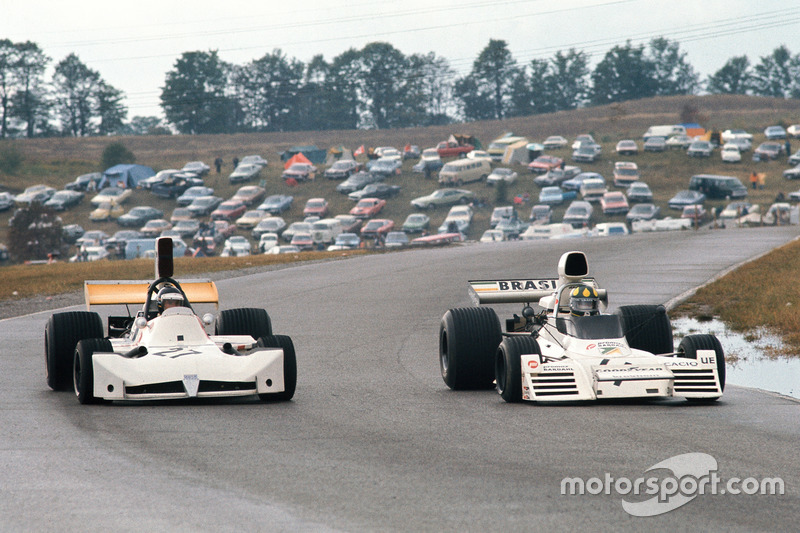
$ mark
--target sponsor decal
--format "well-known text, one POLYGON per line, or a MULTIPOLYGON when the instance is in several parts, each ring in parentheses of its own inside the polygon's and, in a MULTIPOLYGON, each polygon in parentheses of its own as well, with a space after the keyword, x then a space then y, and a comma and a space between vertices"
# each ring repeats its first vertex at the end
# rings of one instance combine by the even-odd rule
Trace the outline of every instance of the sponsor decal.
POLYGON ((471 282, 473 288, 476 292, 497 291, 513 291, 536 290, 556 290, 557 279, 531 279, 529 280, 508 280, 498 281, 476 282, 471 282))
POLYGON ((698 361, 685 359, 680 360, 676 359, 665 362, 665 366, 680 367, 695 367, 699 365, 698 361))
POLYGON ((539 362, 535 360, 530 360, 528 363, 529 368, 534 369, 538 368, 539 364, 539 362))
POLYGON ((572 372, 572 366, 558 365, 553 366, 553 365, 546 364, 541 366, 541 372, 572 372))
POLYGON ((173 348, 166 348, 158 351, 150 352, 151 355, 162 356, 160 357, 176 358, 189 355, 198 355, 202 353, 202 352, 185 347, 178 346, 173 348))

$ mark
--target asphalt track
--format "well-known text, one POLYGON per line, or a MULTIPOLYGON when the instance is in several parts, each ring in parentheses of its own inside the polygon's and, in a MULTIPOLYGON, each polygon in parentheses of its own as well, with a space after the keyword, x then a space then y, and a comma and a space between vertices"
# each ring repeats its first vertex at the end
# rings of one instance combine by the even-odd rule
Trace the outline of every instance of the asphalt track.
POLYGON ((494 391, 452 392, 438 375, 437 338, 440 317, 448 308, 468 305, 466 279, 553 276, 561 252, 580 248, 588 254, 592 274, 610 291, 610 305, 666 302, 740 262, 792 239, 797 228, 666 233, 623 238, 476 245, 371 256, 289 268, 218 282, 223 307, 256 306, 268 308, 276 332, 291 335, 298 350, 299 378, 295 400, 281 405, 255 402, 80 406, 73 394, 52 392, 44 383, 43 330, 49 312, 0 321, 0 531, 236 531, 403 531, 572 530, 617 531, 665 530, 796 531, 800 499, 797 445, 800 434, 800 403, 776 395, 730 386, 717 404, 697 405, 684 401, 626 402, 561 405, 505 404, 494 391), (638 500, 612 489, 609 494, 561 495, 564 477, 634 479, 655 475, 647 468, 684 453, 706 453, 716 458, 720 478, 782 478, 785 495, 700 495, 673 511, 648 518, 636 518, 623 511, 622 500, 638 500))

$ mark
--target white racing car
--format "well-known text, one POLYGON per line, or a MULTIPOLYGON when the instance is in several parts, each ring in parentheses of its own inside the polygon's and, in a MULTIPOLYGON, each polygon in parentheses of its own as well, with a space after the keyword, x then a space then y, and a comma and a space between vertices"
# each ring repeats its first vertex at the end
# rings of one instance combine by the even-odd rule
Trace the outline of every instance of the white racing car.
POLYGON ((216 319, 209 313, 200 318, 190 304, 219 304, 216 285, 210 280, 180 281, 173 279, 172 238, 161 238, 157 241, 156 276, 155 281, 85 281, 86 311, 56 313, 46 322, 45 347, 47 383, 54 390, 74 389, 81 404, 115 400, 151 400, 253 396, 265 401, 291 399, 295 391, 297 371, 294 347, 289 336, 273 335, 270 318, 264 309, 242 308, 220 311, 216 319), (142 305, 135 316, 109 316, 106 334, 99 313, 91 311, 92 305, 123 305, 142 305), (215 334, 209 335, 205 329, 213 324, 215 334))
POLYGON ((715 401, 722 395, 725 384, 725 360, 719 340, 713 335, 701 334, 684 336, 675 352, 670 322, 664 307, 659 305, 623 305, 613 314, 606 314, 607 294, 590 276, 586 256, 580 251, 566 252, 558 262, 558 279, 470 281, 470 295, 477 304, 523 303, 522 313, 506 321, 506 330, 503 334, 495 309, 483 307, 449 309, 442 318, 439 339, 440 372, 448 387, 455 390, 496 388, 505 401, 567 401, 603 399, 680 397, 695 401, 715 401))

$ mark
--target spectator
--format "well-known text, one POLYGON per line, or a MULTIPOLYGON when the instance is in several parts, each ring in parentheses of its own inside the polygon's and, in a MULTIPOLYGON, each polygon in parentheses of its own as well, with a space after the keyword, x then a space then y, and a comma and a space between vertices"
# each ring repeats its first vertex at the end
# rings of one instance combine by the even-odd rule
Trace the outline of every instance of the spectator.
POLYGON ((758 174, 758 181, 759 189, 762 190, 764 189, 765 183, 766 174, 762 172, 758 174))
POLYGON ((787 158, 791 156, 791 144, 789 139, 787 135, 787 137, 785 141, 785 149, 787 157, 787 158))
POLYGON ((218 157, 214 160, 214 164, 216 169, 216 173, 219 174, 221 173, 221 169, 223 162, 222 157, 218 157))
POLYGON ((754 190, 757 188, 758 179, 758 174, 754 171, 752 171, 750 177, 750 181, 751 185, 754 190))
POLYGON ((234 157, 232 160, 233 165, 234 169, 238 166, 239 162, 239 158, 238 157, 234 157))

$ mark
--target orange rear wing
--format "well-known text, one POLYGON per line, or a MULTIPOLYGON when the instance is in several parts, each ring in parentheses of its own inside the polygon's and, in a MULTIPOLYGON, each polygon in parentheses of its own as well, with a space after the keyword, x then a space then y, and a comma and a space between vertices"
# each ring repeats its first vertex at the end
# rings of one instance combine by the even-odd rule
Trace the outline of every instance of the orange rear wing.
MULTIPOLYGON (((84 286, 85 299, 87 310, 93 305, 144 304, 150 282, 134 280, 86 280, 84 286)), ((217 305, 219 300, 217 288, 213 281, 207 280, 177 280, 184 292, 190 304, 200 303, 217 305)))

